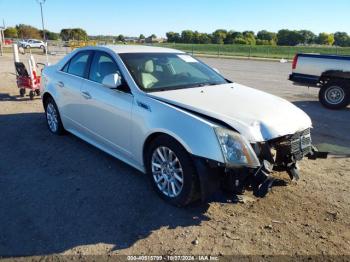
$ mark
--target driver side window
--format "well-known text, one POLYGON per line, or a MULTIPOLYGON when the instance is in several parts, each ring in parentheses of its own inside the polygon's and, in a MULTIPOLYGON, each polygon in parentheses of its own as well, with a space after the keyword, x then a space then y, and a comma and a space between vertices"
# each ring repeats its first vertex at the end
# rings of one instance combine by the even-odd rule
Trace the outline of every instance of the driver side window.
POLYGON ((102 52, 95 52, 95 54, 91 64, 89 76, 89 80, 99 83, 102 83, 104 77, 110 74, 119 73, 117 74, 121 75, 118 67, 114 60, 107 54, 106 54, 102 52))

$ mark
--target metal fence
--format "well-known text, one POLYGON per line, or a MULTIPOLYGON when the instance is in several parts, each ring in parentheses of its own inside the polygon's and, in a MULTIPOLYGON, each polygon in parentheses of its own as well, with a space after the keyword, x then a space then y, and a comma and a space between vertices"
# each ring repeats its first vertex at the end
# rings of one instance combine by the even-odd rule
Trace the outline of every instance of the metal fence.
MULTIPOLYGON (((293 58, 296 53, 316 53, 323 54, 346 55, 350 55, 350 47, 335 47, 313 46, 295 46, 291 47, 287 46, 261 46, 257 45, 253 46, 233 44, 229 45, 211 44, 194 44, 172 43, 153 43, 154 46, 167 47, 181 50, 196 55, 208 55, 218 57, 236 57, 259 58, 264 58, 285 59, 289 60, 293 58)), ((76 48, 91 45, 100 45, 111 44, 111 42, 105 41, 71 41, 67 42, 61 41, 48 41, 48 55, 64 55, 69 53, 76 48)), ((37 49, 24 49, 24 53, 37 53, 35 54, 43 53, 43 50, 37 49)), ((4 52, 12 52, 12 46, 4 46, 4 52)), ((136 43, 128 43, 132 45, 136 43)))
POLYGON ((292 59, 296 53, 317 53, 322 54, 345 55, 350 55, 350 47, 346 48, 338 47, 308 46, 295 46, 291 47, 287 46, 263 46, 257 45, 253 46, 232 44, 233 45, 207 44, 193 44, 171 43, 164 43, 162 44, 153 44, 159 46, 168 47, 180 50, 191 53, 194 55, 199 54, 203 54, 220 57, 229 56, 238 56, 251 58, 256 57, 261 58, 265 58, 292 59))

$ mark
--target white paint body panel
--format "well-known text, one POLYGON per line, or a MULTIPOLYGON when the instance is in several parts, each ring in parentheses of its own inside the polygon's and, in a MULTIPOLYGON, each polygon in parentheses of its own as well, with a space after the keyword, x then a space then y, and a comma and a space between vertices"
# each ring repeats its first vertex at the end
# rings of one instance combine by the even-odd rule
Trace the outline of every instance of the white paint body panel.
POLYGON ((252 143, 264 141, 289 134, 304 130, 311 127, 311 121, 307 114, 289 102, 283 99, 258 90, 234 83, 217 86, 211 86, 196 88, 176 90, 163 92, 151 93, 151 95, 169 102, 180 106, 220 120, 228 124, 242 134, 252 143))
POLYGON ((350 71, 350 60, 339 59, 335 59, 323 58, 322 56, 318 57, 309 57, 301 56, 298 58, 298 62, 296 67, 293 71, 293 73, 303 74, 307 75, 316 76, 320 77, 324 72, 331 70, 350 71))
POLYGON ((65 129, 69 131, 93 145, 144 172, 143 153, 145 142, 150 135, 157 133, 165 133, 175 138, 190 154, 224 163, 224 157, 213 127, 221 125, 215 121, 207 119, 187 110, 189 109, 225 122, 244 136, 252 143, 271 139, 311 127, 311 120, 304 112, 285 100, 254 89, 235 84, 231 84, 153 93, 145 93, 138 87, 118 55, 118 52, 162 52, 183 53, 176 50, 153 47, 136 46, 118 46, 116 47, 87 47, 82 50, 97 50, 106 52, 114 58, 124 78, 131 90, 131 93, 124 93, 120 91, 111 89, 83 78, 70 75, 60 71, 63 66, 74 54, 83 49, 77 49, 68 55, 55 65, 46 67, 43 72, 42 95, 49 94, 53 97, 58 107, 65 129), (83 94, 86 90, 92 97, 87 100, 83 94), (63 88, 59 83, 64 83, 63 88))

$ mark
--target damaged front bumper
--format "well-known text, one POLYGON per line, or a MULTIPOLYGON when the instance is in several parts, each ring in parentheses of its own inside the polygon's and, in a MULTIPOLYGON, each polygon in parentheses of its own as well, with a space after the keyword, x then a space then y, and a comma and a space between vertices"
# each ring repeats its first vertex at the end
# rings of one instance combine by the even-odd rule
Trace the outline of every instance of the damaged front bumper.
POLYGON ((216 191, 221 187, 226 191, 229 191, 235 194, 242 194, 247 188, 252 190, 255 196, 259 197, 263 197, 268 193, 270 189, 277 181, 271 174, 275 171, 286 171, 291 179, 295 181, 299 179, 299 168, 297 162, 305 158, 314 160, 320 158, 327 158, 328 152, 319 152, 312 144, 310 129, 290 135, 282 137, 266 142, 253 145, 256 154, 260 161, 261 165, 257 168, 243 167, 232 168, 220 163, 206 159, 194 157, 194 162, 198 172, 202 198, 203 200, 216 191))

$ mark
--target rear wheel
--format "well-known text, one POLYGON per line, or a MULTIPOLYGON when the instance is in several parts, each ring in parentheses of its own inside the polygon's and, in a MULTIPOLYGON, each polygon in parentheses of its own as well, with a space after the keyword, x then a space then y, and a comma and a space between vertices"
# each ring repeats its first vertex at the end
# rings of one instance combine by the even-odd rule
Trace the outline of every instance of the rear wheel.
POLYGON ((192 202, 198 198, 198 177, 192 160, 188 152, 174 139, 165 135, 163 135, 156 138, 149 147, 146 154, 146 167, 154 188, 161 197, 172 204, 178 206, 185 206, 192 202))
POLYGON ((344 81, 340 81, 332 80, 322 87, 321 88, 319 92, 319 99, 322 105, 330 109, 338 109, 345 108, 350 102, 350 93, 349 89, 344 81))
POLYGON ((64 133, 64 129, 59 113, 57 106, 55 102, 52 98, 48 98, 45 104, 45 113, 48 127, 50 131, 50 132, 56 135, 61 135, 64 133))

